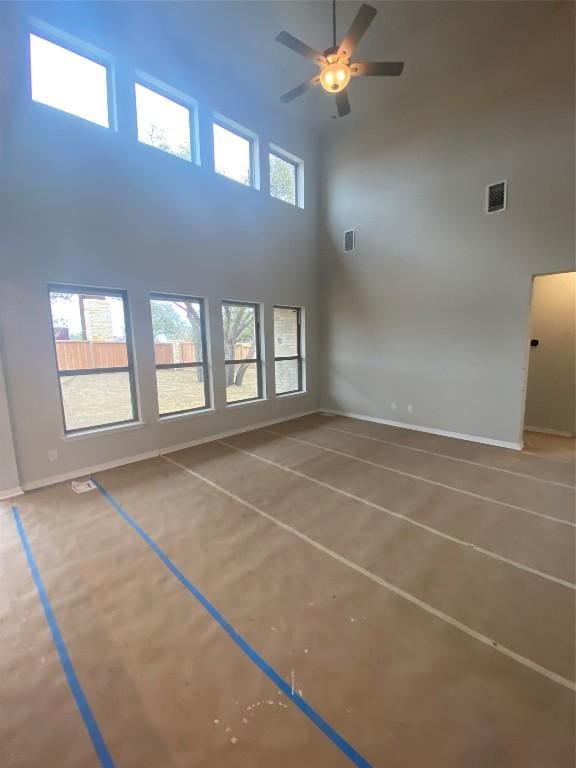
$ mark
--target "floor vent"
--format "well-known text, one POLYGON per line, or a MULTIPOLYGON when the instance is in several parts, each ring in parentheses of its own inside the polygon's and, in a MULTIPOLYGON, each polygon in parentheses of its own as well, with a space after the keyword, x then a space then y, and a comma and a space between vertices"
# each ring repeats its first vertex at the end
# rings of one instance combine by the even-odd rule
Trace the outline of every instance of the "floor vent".
POLYGON ((343 241, 344 245, 344 252, 346 253, 351 252, 355 250, 355 229, 351 229, 344 232, 344 237, 343 241))
POLYGON ((486 201, 486 213, 490 213, 502 211, 506 209, 507 185, 506 180, 489 185, 487 188, 486 201))

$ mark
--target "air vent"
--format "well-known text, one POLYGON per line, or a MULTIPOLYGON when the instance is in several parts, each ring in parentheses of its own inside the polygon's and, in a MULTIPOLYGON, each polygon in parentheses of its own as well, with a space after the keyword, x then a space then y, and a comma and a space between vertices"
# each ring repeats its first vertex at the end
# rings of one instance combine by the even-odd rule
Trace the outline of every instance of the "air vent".
POLYGON ((502 211, 506 209, 506 202, 507 184, 506 180, 489 185, 487 188, 486 201, 486 213, 490 213, 502 211))
POLYGON ((344 232, 344 252, 346 253, 351 252, 355 250, 355 229, 351 229, 344 232))

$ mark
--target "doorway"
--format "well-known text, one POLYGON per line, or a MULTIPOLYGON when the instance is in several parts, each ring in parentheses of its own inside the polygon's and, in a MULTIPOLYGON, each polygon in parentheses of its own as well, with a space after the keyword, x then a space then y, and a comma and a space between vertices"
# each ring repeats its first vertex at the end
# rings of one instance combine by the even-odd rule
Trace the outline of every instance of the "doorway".
POLYGON ((525 449, 557 458, 573 459, 576 442, 576 338, 576 272, 562 273, 534 276, 530 316, 530 341, 524 426, 524 443, 525 449))

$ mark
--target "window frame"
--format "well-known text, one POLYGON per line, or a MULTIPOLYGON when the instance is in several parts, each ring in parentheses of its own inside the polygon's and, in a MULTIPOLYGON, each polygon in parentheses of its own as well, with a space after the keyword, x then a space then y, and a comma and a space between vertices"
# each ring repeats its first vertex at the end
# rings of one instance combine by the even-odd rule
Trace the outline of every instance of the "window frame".
POLYGON ((295 203, 290 203, 272 194, 270 182, 270 161, 269 164, 269 195, 274 199, 297 208, 304 209, 304 161, 300 158, 275 144, 270 142, 268 149, 269 156, 273 155, 295 167, 295 203))
POLYGON ((260 190, 259 138, 257 134, 232 120, 216 112, 212 112, 212 141, 213 169, 216 175, 227 179, 245 188, 250 189, 260 190), (216 170, 216 156, 214 134, 214 124, 248 141, 249 145, 249 162, 250 166, 249 177, 249 184, 244 184, 231 177, 216 170))
MULTIPOLYGON (((158 384, 156 375, 156 395, 157 417, 159 421, 185 415, 206 411, 212 409, 212 403, 209 375, 209 367, 206 326, 206 303, 204 298, 177 294, 171 294, 152 292, 150 296, 150 305, 153 300, 166 301, 185 301, 198 303, 200 308, 202 351, 202 361, 179 363, 156 363, 154 358, 155 372, 160 369, 192 368, 203 367, 205 404, 196 408, 186 409, 164 413, 160 413, 160 406, 158 394, 158 384)), ((152 321, 152 333, 154 345, 154 330, 152 321)))
POLYGON ((28 19, 26 43, 28 87, 30 99, 33 103, 105 130, 114 132, 118 132, 117 89, 116 84, 116 70, 114 57, 107 51, 67 33, 37 18, 28 19), (36 36, 104 67, 106 72, 106 78, 108 126, 104 126, 80 115, 62 109, 58 107, 37 100, 32 97, 32 58, 30 42, 30 35, 36 36))
MULTIPOLYGON (((304 359, 302 353, 302 307, 289 305, 274 305, 273 310, 280 309, 296 310, 297 314, 297 355, 277 356, 274 349, 274 389, 276 398, 305 392, 304 385, 304 359), (289 391, 278 393, 277 389, 276 362, 286 361, 297 360, 298 364, 298 388, 289 391)), ((276 344, 276 331, 274 326, 274 347, 276 344)), ((273 315, 274 325, 275 319, 273 315)))
MULTIPOLYGON (((225 305, 232 306, 250 307, 254 309, 256 354, 256 358, 234 359, 227 359, 225 350, 224 357, 225 382, 226 380, 226 366, 230 364, 240 365, 245 363, 252 364, 256 364, 257 378, 257 396, 228 402, 226 397, 226 407, 264 400, 263 379, 263 373, 262 368, 263 364, 261 342, 261 323, 260 319, 261 305, 256 302, 251 302, 228 300, 222 300, 222 309, 225 305)), ((225 389, 227 388, 225 383, 225 389)))
POLYGON ((135 70, 133 85, 136 138, 138 144, 144 146, 188 163, 199 166, 201 165, 199 130, 199 108, 198 101, 187 94, 140 70, 135 70), (138 114, 136 92, 137 84, 187 109, 189 114, 189 123, 190 157, 189 161, 172 153, 142 141, 138 137, 138 114))
POLYGON ((51 329, 56 372, 58 380, 61 411, 65 437, 104 430, 139 423, 139 408, 132 337, 132 332, 127 291, 119 289, 98 288, 52 283, 48 285, 48 297, 50 313, 51 329), (127 353, 128 366, 109 367, 82 369, 59 369, 56 342, 54 334, 54 322, 51 298, 52 293, 70 293, 85 296, 102 296, 122 299, 127 353), (80 375, 96 375, 106 373, 129 373, 130 393, 132 408, 132 418, 126 420, 107 422, 101 424, 71 429, 67 428, 61 380, 63 376, 80 375))

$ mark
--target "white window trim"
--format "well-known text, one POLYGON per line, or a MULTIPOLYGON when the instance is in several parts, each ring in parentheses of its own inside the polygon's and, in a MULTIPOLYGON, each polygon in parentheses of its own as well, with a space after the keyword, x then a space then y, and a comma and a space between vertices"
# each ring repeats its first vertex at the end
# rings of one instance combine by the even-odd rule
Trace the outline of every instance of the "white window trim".
MULTIPOLYGON (((269 152, 290 163, 296 168, 296 201, 293 207, 297 208, 304 209, 304 162, 302 159, 273 143, 269 143, 269 152)), ((280 200, 271 194, 269 195, 277 200, 280 200)), ((279 202, 287 202, 281 200, 279 202)))
MULTIPOLYGON (((260 191, 261 186, 260 161, 259 136, 253 131, 239 124, 227 117, 213 110, 212 115, 212 124, 220 125, 221 127, 234 133, 249 141, 250 145, 250 184, 246 185, 240 184, 240 185, 260 191)), ((214 161, 214 165, 213 169, 217 176, 221 176, 237 183, 240 183, 227 176, 216 171, 216 165, 215 152, 213 148, 214 161)))
POLYGON ((105 67, 106 73, 108 116, 108 127, 100 125, 80 116, 55 107, 38 102, 32 99, 33 103, 57 111, 70 117, 112 132, 118 132, 117 95, 115 59, 110 53, 53 26, 39 19, 33 17, 28 19, 28 33, 26 39, 28 75, 28 90, 31 98, 32 88, 30 34, 33 34, 63 48, 79 55, 105 67))
POLYGON ((65 433, 60 434, 60 439, 67 442, 71 442, 88 438, 103 436, 112 433, 141 429, 147 424, 142 419, 134 422, 103 427, 90 428, 72 433, 65 433))
MULTIPOLYGON (((199 135, 199 108, 198 101, 187 94, 144 72, 137 69, 134 73, 134 100, 135 98, 135 86, 139 84, 172 101, 179 104, 189 110, 189 114, 191 161, 193 165, 201 166, 201 157, 199 135)), ((137 109, 135 104, 135 106, 136 124, 137 122, 137 109)), ((137 135, 137 124, 136 125, 136 136, 138 143, 143 143, 138 140, 137 135)), ((172 155, 168 151, 164 154, 172 155)), ((151 149, 158 149, 152 146, 151 149)))

